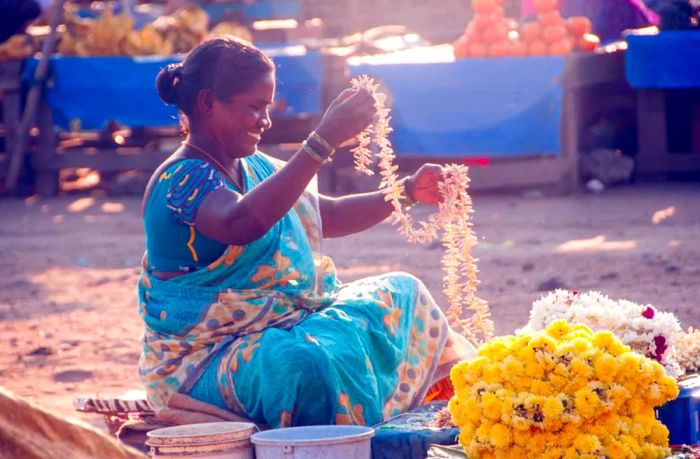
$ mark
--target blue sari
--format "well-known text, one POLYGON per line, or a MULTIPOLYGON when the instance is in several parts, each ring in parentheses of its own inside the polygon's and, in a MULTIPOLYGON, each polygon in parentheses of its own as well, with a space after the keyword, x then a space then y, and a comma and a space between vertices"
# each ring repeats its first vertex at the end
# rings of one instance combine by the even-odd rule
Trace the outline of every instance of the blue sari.
MULTIPOLYGON (((449 332, 447 320, 423 284, 408 273, 391 273, 341 285, 332 261, 321 250, 322 234, 317 195, 307 191, 290 211, 261 238, 244 246, 229 246, 221 256, 206 267, 165 281, 153 277, 145 265, 138 284, 139 312, 145 323, 139 372, 154 410, 166 408, 170 396, 179 392, 273 427, 321 424, 345 424, 372 425, 420 405, 433 380, 449 332)), ((242 160, 245 194, 279 169, 283 164, 259 152, 242 160)))

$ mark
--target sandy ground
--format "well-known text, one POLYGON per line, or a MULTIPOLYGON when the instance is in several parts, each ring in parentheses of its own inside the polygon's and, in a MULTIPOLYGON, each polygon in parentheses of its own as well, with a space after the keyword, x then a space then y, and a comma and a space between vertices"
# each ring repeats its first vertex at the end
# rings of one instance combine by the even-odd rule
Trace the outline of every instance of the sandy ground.
MULTIPOLYGON (((72 398, 80 394, 112 394, 140 388, 135 369, 139 353, 140 320, 136 313, 135 290, 139 262, 144 246, 138 199, 101 197, 82 194, 52 199, 0 200, 0 385, 65 415, 73 415, 72 398)), ((545 197, 535 194, 475 197, 476 225, 482 296, 490 302, 498 334, 509 333, 526 322, 531 303, 556 284, 581 291, 596 289, 617 298, 649 303, 678 315, 684 326, 700 326, 700 186, 696 184, 665 184, 614 189, 600 195, 545 197)), ((413 246, 403 241, 387 223, 364 233, 328 242, 325 251, 334 258, 344 281, 397 269, 408 271, 422 278, 441 303, 441 245, 413 246)), ((87 420, 98 423, 100 419, 93 416, 87 420)))

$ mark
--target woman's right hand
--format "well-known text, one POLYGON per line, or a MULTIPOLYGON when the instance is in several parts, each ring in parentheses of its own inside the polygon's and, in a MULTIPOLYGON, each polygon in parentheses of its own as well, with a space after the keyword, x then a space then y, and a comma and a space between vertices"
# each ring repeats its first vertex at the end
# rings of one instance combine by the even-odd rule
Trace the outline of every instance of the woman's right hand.
POLYGON ((319 136, 335 148, 358 135, 370 124, 377 111, 374 98, 367 89, 362 88, 358 90, 348 89, 344 91, 330 104, 316 130, 319 136))

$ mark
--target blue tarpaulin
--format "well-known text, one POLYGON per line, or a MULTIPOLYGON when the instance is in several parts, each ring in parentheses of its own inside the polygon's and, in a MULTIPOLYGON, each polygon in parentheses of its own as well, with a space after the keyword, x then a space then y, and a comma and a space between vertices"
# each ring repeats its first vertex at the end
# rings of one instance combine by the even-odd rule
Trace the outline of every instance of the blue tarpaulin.
POLYGON ((700 31, 664 31, 655 35, 627 35, 628 48, 626 54, 626 77, 632 87, 642 89, 700 88, 700 31))
POLYGON ((363 64, 349 66, 353 75, 366 74, 376 78, 388 93, 392 112, 392 141, 397 155, 476 156, 509 157, 535 154, 558 155, 561 149, 560 130, 563 90, 564 57, 525 57, 521 58, 505 58, 463 59, 452 62, 421 64, 363 64))
MULTIPOLYGON (((160 100, 155 87, 155 77, 161 68, 171 63, 179 61, 182 57, 53 57, 50 62, 51 82, 45 93, 45 97, 52 110, 55 125, 68 130, 72 123, 79 123, 80 128, 86 130, 100 130, 110 121, 115 121, 126 126, 169 126, 179 124, 176 108, 166 105, 160 100)), ((293 50, 281 49, 263 50, 273 57, 277 70, 277 88, 276 99, 284 101, 282 111, 274 113, 273 117, 290 117, 302 115, 319 115, 322 109, 321 54, 315 51, 299 52, 299 47, 293 50)), ((30 80, 37 61, 29 60, 25 70, 25 79, 30 80)))
POLYGON ((215 23, 225 19, 226 14, 232 12, 238 12, 248 21, 279 19, 295 18, 299 19, 301 15, 300 3, 296 0, 259 0, 251 4, 235 3, 211 3, 203 7, 208 14, 211 22, 215 23))

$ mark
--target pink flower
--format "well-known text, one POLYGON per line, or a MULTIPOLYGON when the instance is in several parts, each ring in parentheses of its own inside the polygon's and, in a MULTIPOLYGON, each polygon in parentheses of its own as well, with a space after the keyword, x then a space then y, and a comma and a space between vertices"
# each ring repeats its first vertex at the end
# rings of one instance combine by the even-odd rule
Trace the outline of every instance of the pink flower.
POLYGON ((650 306, 644 310, 642 314, 643 316, 644 317, 648 319, 653 319, 655 314, 655 313, 654 309, 650 306))
POLYGON ((654 337, 654 341, 656 348, 656 359, 660 361, 664 353, 667 349, 668 346, 667 346, 665 337, 661 336, 656 336, 654 337))

